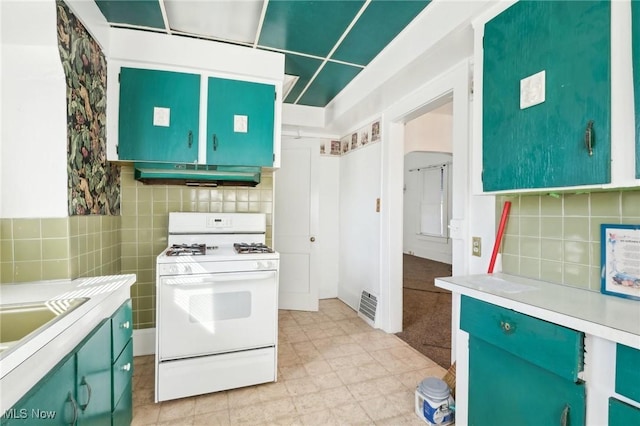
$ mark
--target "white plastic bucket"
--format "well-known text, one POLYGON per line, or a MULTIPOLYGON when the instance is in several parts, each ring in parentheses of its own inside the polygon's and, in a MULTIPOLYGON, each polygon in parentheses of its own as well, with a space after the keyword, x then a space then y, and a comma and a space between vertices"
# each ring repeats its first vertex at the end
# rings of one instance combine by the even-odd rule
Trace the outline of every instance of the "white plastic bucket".
POLYGON ((434 377, 430 377, 423 380, 416 389, 415 396, 415 408, 416 414, 430 426, 444 426, 453 424, 455 422, 453 408, 454 400, 451 396, 449 386, 442 380, 434 377))

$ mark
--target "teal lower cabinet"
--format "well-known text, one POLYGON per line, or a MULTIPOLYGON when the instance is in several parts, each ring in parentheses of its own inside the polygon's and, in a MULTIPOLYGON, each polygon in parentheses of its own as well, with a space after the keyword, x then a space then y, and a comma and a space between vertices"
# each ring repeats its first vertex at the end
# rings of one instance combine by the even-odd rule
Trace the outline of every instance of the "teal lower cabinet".
POLYGON ((577 378, 583 364, 583 333, 462 295, 460 328, 469 333, 469 363, 468 422, 469 426, 558 425, 571 426, 584 425, 586 416, 586 401, 585 384, 577 378))
POLYGON ((75 366, 75 357, 71 354, 51 371, 14 406, 3 415, 1 425, 29 424, 40 423, 50 425, 65 425, 76 424, 80 410, 76 401, 74 388, 75 366))
POLYGON ((585 425, 586 401, 584 384, 573 382, 526 361, 480 339, 470 335, 469 344, 469 399, 468 418, 470 426, 490 426, 563 425, 572 426, 585 425))
POLYGON ((131 424, 132 418, 133 407, 132 396, 132 383, 129 383, 127 387, 124 391, 122 396, 115 407, 112 413, 112 423, 114 426, 127 425, 131 424))
POLYGON ((637 402, 640 404, 640 350, 621 344, 616 344, 616 364, 615 387, 616 392, 637 402))
POLYGON ((132 409, 132 385, 133 363, 132 320, 132 307, 131 300, 127 300, 113 315, 111 319, 111 350, 110 354, 111 364, 111 392, 110 396, 111 406, 111 418, 113 426, 127 425, 131 423, 133 414, 132 409))
POLYGON ((114 425, 120 426, 130 424, 132 419, 132 395, 133 343, 131 337, 131 303, 129 299, 113 316, 104 320, 90 332, 86 338, 39 382, 12 408, 0 418, 0 425, 28 424, 109 426, 114 425), (118 355, 114 362, 112 357, 114 336, 116 342, 122 342, 124 347, 117 349, 118 355))
POLYGON ((75 354, 76 360, 76 390, 78 409, 78 424, 111 426, 111 358, 108 349, 110 345, 111 331, 110 320, 105 320, 77 350, 75 354))
POLYGON ((617 426, 640 425, 640 350, 618 343, 616 347, 615 391, 617 393, 637 403, 636 407, 613 398, 609 398, 609 426, 617 426))
POLYGON ((614 398, 609 398, 609 426, 627 426, 640 425, 640 408, 629 405, 614 398))
POLYGON ((111 399, 113 406, 112 417, 114 426, 117 426, 130 423, 132 419, 132 384, 133 362, 133 344, 131 340, 114 363, 112 369, 112 394, 111 399))

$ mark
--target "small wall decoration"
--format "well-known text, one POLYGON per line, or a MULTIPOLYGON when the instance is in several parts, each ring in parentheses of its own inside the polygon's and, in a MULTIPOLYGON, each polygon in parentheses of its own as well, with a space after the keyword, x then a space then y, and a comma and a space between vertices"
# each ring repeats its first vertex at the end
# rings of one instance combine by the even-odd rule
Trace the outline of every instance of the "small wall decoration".
POLYGON ((340 141, 331 141, 331 149, 330 154, 333 155, 340 155, 340 141))
POLYGON ((365 131, 363 131, 361 135, 361 145, 366 145, 369 141, 369 133, 365 131))
POLYGON ((640 300, 640 225, 601 224, 601 293, 633 299, 640 300))
POLYGON ((380 139, 380 123, 381 122, 377 121, 373 123, 372 124, 372 135, 371 140, 372 142, 377 141, 380 139))
POLYGON ((353 150, 357 148, 358 146, 358 135, 357 133, 353 133, 351 137, 351 150, 353 150))

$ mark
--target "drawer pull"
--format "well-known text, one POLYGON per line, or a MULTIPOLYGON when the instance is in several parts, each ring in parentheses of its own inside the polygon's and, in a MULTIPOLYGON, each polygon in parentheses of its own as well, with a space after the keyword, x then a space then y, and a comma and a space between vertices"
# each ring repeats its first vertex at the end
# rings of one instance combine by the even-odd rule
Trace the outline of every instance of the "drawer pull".
POLYGON ((565 406, 562 411, 560 421, 560 425, 563 426, 568 426, 569 424, 569 412, 570 408, 569 405, 565 405, 565 406))
POLYGON ((131 325, 130 322, 131 321, 127 321, 123 323, 121 323, 120 328, 127 329, 129 329, 131 325))
POLYGON ((502 329, 505 333, 509 333, 514 331, 514 327, 508 322, 502 321, 501 320, 500 325, 502 329))
POLYGON ((86 380, 86 377, 83 376, 82 380, 80 384, 82 386, 86 386, 87 390, 87 398, 86 403, 82 404, 80 404, 80 408, 84 411, 87 407, 90 402, 91 398, 92 392, 91 386, 89 384, 86 380))
POLYGON ((128 371, 126 372, 130 371, 131 367, 131 363, 128 363, 124 365, 121 368, 122 371, 128 371))

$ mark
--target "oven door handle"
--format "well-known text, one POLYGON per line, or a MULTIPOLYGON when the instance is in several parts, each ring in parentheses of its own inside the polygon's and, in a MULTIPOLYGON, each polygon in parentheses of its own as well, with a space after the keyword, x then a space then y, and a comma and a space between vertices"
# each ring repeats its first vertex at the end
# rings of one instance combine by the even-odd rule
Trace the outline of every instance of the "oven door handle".
POLYGON ((164 285, 177 286, 186 286, 184 287, 209 285, 213 283, 220 282, 255 281, 266 280, 275 277, 276 273, 275 271, 266 271, 264 272, 236 273, 210 274, 211 275, 203 275, 196 279, 192 276, 177 277, 162 281, 164 285))

